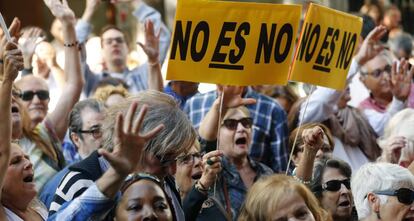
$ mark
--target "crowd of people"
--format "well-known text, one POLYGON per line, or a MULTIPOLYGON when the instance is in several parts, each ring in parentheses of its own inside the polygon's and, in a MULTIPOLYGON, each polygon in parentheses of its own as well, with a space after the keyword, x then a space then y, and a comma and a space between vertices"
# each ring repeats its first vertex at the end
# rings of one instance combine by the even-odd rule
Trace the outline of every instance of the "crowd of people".
POLYGON ((131 67, 129 60, 131 38, 115 25, 105 26, 98 37, 93 37, 91 19, 101 0, 87 0, 83 16, 77 19, 66 0, 43 0, 55 18, 52 28, 55 40, 48 43, 46 31, 38 27, 25 26, 16 17, 9 26, 10 41, 0 29, 0 110, 2 118, 0 125, 0 220, 17 221, 133 220, 190 221, 196 220, 243 221, 283 221, 292 220, 315 221, 414 221, 414 86, 413 38, 400 28, 401 16, 398 7, 367 3, 361 9, 363 24, 360 40, 346 79, 346 90, 340 91, 324 87, 290 83, 286 86, 257 85, 244 87, 217 85, 217 89, 206 93, 198 93, 199 83, 180 81, 164 82, 161 67, 165 62, 172 34, 164 23, 159 12, 140 0, 118 0, 130 5, 133 17, 143 25, 145 40, 138 43, 146 55, 141 63, 131 67), (103 61, 98 65, 86 61, 98 51, 103 61), (100 49, 85 47, 97 38, 100 42, 100 49))

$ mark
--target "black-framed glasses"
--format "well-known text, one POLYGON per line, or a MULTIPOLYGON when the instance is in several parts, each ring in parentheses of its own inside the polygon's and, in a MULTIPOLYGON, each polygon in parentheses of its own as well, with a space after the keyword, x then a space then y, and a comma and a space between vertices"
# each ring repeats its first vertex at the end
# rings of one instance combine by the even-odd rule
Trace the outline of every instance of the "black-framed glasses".
POLYGON ((392 69, 392 66, 391 65, 387 65, 382 69, 377 69, 372 71, 368 73, 364 73, 370 75, 376 78, 380 78, 385 72, 390 74, 392 69))
POLYGON ((201 159, 202 155, 200 153, 196 152, 194 153, 189 154, 182 156, 178 157, 177 160, 180 164, 181 163, 189 165, 194 163, 195 162, 195 158, 201 159))
POLYGON ((322 184, 322 190, 330 191, 335 192, 340 190, 343 183, 348 190, 352 189, 351 188, 350 181, 350 179, 346 179, 344 180, 332 180, 325 182, 327 183, 322 184))
POLYGON ((123 184, 121 188, 121 192, 123 193, 129 186, 135 182, 136 182, 143 179, 149 180, 154 182, 160 186, 162 186, 160 179, 150 174, 146 173, 141 173, 141 172, 139 173, 133 173, 128 175, 123 184))
POLYGON ((90 129, 88 130, 79 130, 75 132, 83 134, 85 133, 88 134, 92 134, 92 135, 95 139, 99 139, 98 138, 102 137, 103 133, 100 126, 95 126, 90 129))
POLYGON ((126 42, 124 41, 126 40, 122 37, 116 37, 114 38, 107 38, 103 39, 104 43, 108 45, 112 44, 113 40, 114 41, 119 44, 126 42))
POLYGON ((250 129, 252 127, 253 123, 253 119, 251 118, 242 118, 238 120, 234 119, 226 119, 224 120, 222 125, 226 127, 227 129, 232 130, 236 130, 239 123, 241 123, 244 128, 250 129))
POLYGON ((406 205, 411 205, 414 201, 414 191, 410 189, 406 188, 401 188, 397 190, 375 191, 374 192, 375 194, 382 195, 392 196, 396 196, 399 202, 406 205))
POLYGON ((49 95, 49 91, 45 90, 39 90, 37 91, 23 91, 21 94, 21 99, 25 101, 29 101, 33 99, 35 95, 40 99, 38 100, 46 100, 50 98, 49 95))

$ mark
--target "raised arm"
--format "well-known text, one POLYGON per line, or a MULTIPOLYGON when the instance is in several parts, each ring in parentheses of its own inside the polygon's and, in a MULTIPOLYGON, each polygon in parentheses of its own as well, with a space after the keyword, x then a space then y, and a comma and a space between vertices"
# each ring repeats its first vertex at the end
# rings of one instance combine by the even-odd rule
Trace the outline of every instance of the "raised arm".
POLYGON ((64 88, 54 111, 46 117, 50 124, 54 126, 55 132, 62 141, 68 127, 68 115, 74 105, 79 99, 84 84, 84 80, 81 73, 80 60, 80 56, 76 39, 74 26, 75 22, 75 17, 73 12, 69 7, 66 0, 61 1, 57 0, 45 0, 46 5, 48 6, 54 16, 60 20, 62 24, 64 39, 65 66, 64 69, 66 77, 66 85, 64 88))
POLYGON ((319 126, 315 126, 315 127, 308 129, 303 130, 302 137, 304 142, 303 153, 296 171, 296 177, 300 180, 306 182, 311 181, 312 177, 313 169, 314 162, 318 151, 322 148, 323 144, 323 139, 324 134, 323 130, 319 126))
POLYGON ((148 88, 154 90, 163 92, 163 80, 161 72, 161 65, 159 59, 159 46, 160 30, 157 31, 157 34, 155 34, 154 25, 150 19, 145 22, 145 44, 138 42, 138 43, 142 48, 146 54, 148 58, 148 88))
MULTIPOLYGON (((3 67, 3 73, 4 73, 2 81, 0 79, 0 112, 2 116, 2 123, 0 123, 0 134, 3 136, 0 140, 0 190, 3 186, 3 181, 9 162, 10 158, 11 140, 12 126, 11 117, 11 102, 13 82, 17 76, 19 70, 23 69, 23 59, 21 51, 18 48, 16 44, 17 43, 16 38, 13 38, 13 42, 8 42, 3 49, 3 55, 1 56, 4 64, 3 67)), ((0 192, 0 199, 1 197, 1 190, 0 192)))
POLYGON ((208 141, 212 141, 217 139, 217 130, 219 122, 220 100, 220 96, 224 92, 222 112, 222 117, 224 117, 226 112, 230 108, 234 108, 243 105, 247 105, 256 103, 255 99, 247 98, 242 98, 241 95, 243 91, 244 87, 228 86, 219 86, 218 84, 217 88, 219 96, 214 102, 212 106, 202 121, 199 128, 199 135, 204 139, 208 141))

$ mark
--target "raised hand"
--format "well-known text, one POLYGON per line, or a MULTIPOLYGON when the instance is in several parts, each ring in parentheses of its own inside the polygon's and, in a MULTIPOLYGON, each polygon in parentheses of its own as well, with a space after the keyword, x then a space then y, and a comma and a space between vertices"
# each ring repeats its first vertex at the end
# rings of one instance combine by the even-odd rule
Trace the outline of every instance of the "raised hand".
POLYGON ((144 51, 148 57, 148 61, 150 64, 154 64, 159 62, 159 42, 161 29, 157 31, 157 34, 155 34, 154 25, 152 21, 148 19, 145 23, 145 44, 141 43, 142 42, 137 42, 141 47, 144 51))
MULTIPOLYGON (((14 36, 18 41, 19 36, 20 28, 20 25, 21 27, 20 20, 16 17, 15 17, 12 22, 12 23, 9 28, 9 32, 12 37, 14 36)), ((4 50, 7 43, 7 40, 4 32, 0 30, 0 56, 3 56, 4 50)))
POLYGON ((239 106, 246 105, 255 104, 257 100, 250 98, 242 98, 241 96, 243 92, 244 88, 245 87, 235 86, 225 86, 217 85, 218 93, 221 97, 221 95, 224 91, 223 104, 223 108, 234 108, 239 106))
POLYGON ((383 161, 390 163, 398 163, 401 156, 402 149, 406 147, 407 145, 407 140, 405 137, 401 136, 397 136, 388 140, 385 147, 383 149, 382 155, 381 157, 383 161))
POLYGON ((74 13, 70 8, 68 5, 67 0, 62 0, 62 2, 59 0, 44 0, 44 1, 46 5, 50 10, 53 15, 62 22, 63 25, 75 25, 76 21, 74 13))
POLYGON ((21 50, 18 47, 16 43, 17 39, 14 37, 12 38, 13 42, 8 42, 3 50, 4 50, 2 58, 4 63, 3 68, 3 80, 6 81, 13 82, 16 78, 18 74, 18 70, 19 71, 23 69, 23 59, 21 50))
POLYGON ((132 172, 136 167, 146 143, 158 134, 165 126, 160 125, 144 135, 140 135, 139 132, 142 122, 147 111, 147 106, 144 104, 134 122, 134 115, 137 109, 137 103, 133 102, 129 108, 125 118, 124 118, 122 114, 118 114, 116 121, 115 130, 114 148, 112 153, 111 153, 103 149, 99 149, 99 153, 104 156, 118 174, 125 176, 132 172))
POLYGON ((212 151, 208 153, 203 156, 202 161, 203 172, 199 182, 202 186, 203 187, 208 189, 209 188, 214 184, 217 174, 221 172, 222 168, 221 163, 221 156, 224 154, 219 150, 215 150, 217 151, 212 151))
POLYGON ((31 66, 31 63, 34 52, 37 45, 39 43, 44 39, 44 36, 42 36, 42 31, 41 29, 36 27, 32 27, 23 32, 22 36, 19 40, 19 44, 22 51, 23 56, 25 63, 25 67, 28 68, 31 66))
POLYGON ((409 66, 409 63, 404 58, 400 60, 400 62, 398 70, 397 69, 397 62, 394 62, 392 66, 391 75, 391 86, 392 94, 398 99, 402 101, 406 100, 410 94, 411 86, 411 82, 413 77, 414 71, 414 67, 413 67, 409 70, 408 71, 409 66))
POLYGON ((373 29, 368 35, 363 42, 356 56, 355 55, 356 60, 361 66, 379 54, 384 48, 383 46, 379 44, 380 39, 385 35, 387 31, 385 26, 380 25, 373 29))
POLYGON ((307 129, 304 129, 302 133, 302 138, 304 142, 304 148, 306 148, 311 151, 316 153, 317 151, 323 147, 324 141, 324 133, 321 127, 317 126, 315 126, 315 127, 307 129))
POLYGON ((102 1, 103 0, 86 0, 86 5, 85 10, 81 18, 87 22, 89 22, 93 14, 99 5, 102 1))

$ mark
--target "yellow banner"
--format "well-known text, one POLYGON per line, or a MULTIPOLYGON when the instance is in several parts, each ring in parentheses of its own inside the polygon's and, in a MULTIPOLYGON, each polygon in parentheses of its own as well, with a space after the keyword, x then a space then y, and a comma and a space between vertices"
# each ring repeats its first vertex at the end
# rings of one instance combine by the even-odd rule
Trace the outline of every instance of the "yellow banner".
POLYGON ((347 74, 351 64, 352 58, 357 46, 362 24, 362 18, 357 17, 321 6, 312 3, 306 15, 304 24, 302 28, 301 37, 296 52, 290 80, 299 81, 341 90, 344 89, 347 74))
POLYGON ((167 73, 167 80, 180 80, 213 83, 228 85, 286 84, 298 29, 301 12, 301 5, 284 5, 256 3, 208 1, 180 0, 177 6, 175 24, 167 73))

